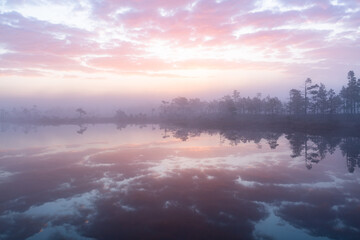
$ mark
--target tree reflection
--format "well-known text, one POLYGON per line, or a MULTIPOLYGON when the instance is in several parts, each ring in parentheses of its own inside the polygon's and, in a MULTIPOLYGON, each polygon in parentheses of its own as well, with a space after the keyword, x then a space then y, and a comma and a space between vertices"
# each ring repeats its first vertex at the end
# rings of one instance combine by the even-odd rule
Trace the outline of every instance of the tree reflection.
POLYGON ((360 140, 359 138, 351 137, 347 137, 342 140, 340 146, 342 153, 346 158, 347 166, 349 172, 352 173, 355 171, 355 166, 360 167, 360 140))
POLYGON ((282 133, 268 132, 257 131, 241 130, 209 130, 191 129, 172 127, 164 127, 163 139, 171 136, 175 138, 179 139, 183 141, 187 141, 190 138, 199 136, 203 133, 211 135, 219 134, 221 144, 225 143, 225 141, 228 141, 228 144, 232 146, 236 146, 243 143, 248 143, 252 142, 256 144, 261 148, 261 140, 265 140, 271 149, 276 149, 278 145, 278 140, 282 135, 282 133))
POLYGON ((267 141, 267 142, 269 145, 271 149, 276 149, 278 145, 279 147, 278 140, 281 136, 283 134, 279 133, 267 133, 265 137, 264 137, 267 141))
POLYGON ((302 156, 304 157, 305 165, 308 170, 312 169, 313 165, 318 163, 325 158, 327 153, 332 154, 334 153, 336 148, 339 144, 342 138, 337 137, 315 136, 304 133, 292 133, 286 135, 286 139, 288 139, 292 153, 291 157, 296 158, 302 156))
POLYGON ((75 131, 78 132, 76 133, 82 135, 87 129, 87 127, 81 124, 79 126, 79 130, 75 131))
MULTIPOLYGON (((288 141, 292 153, 289 157, 294 158, 302 157, 305 163, 305 167, 309 170, 313 168, 314 164, 318 164, 322 160, 329 154, 331 155, 335 152, 336 148, 340 146, 343 154, 346 158, 348 169, 350 173, 354 172, 356 167, 360 167, 360 138, 354 137, 346 137, 330 136, 310 135, 306 133, 296 132, 286 134, 285 137, 288 141)), ((229 145, 234 146, 251 142, 256 144, 261 148, 261 144, 262 140, 266 141, 267 145, 274 150, 279 146, 278 141, 283 134, 279 132, 240 130, 233 130, 235 129, 213 131, 196 129, 191 129, 172 127, 168 127, 164 129, 163 139, 171 136, 186 142, 191 137, 199 136, 202 133, 211 134, 219 134, 221 144, 225 143, 227 140, 229 145)))

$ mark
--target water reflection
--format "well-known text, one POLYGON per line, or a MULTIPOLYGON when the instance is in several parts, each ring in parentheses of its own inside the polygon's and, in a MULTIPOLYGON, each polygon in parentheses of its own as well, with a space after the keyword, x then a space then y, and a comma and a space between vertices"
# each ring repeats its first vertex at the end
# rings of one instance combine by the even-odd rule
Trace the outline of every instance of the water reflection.
POLYGON ((297 133, 285 134, 269 132, 239 131, 206 131, 186 129, 130 126, 114 132, 115 126, 88 126, 82 135, 77 133, 76 125, 62 128, 37 129, 25 135, 11 130, 4 132, 0 139, 2 145, 0 158, 0 239, 243 239, 360 239, 360 210, 359 171, 354 170, 359 167, 360 141, 354 137, 334 137, 314 136, 297 133))
POLYGON ((354 172, 356 166, 360 167, 360 138, 348 137, 341 141, 340 148, 344 156, 346 156, 347 166, 350 173, 354 172))
POLYGON ((84 133, 87 129, 87 127, 83 125, 79 125, 79 130, 75 132, 77 132, 79 134, 84 134, 84 133))
MULTIPOLYGON (((356 167, 360 167, 360 138, 356 137, 321 136, 311 135, 304 133, 298 132, 296 133, 285 134, 285 138, 289 141, 290 147, 292 151, 291 158, 295 158, 304 157, 305 165, 308 170, 312 169, 313 165, 319 163, 328 154, 332 155, 338 146, 339 146, 343 154, 346 158, 349 173, 354 172, 356 167)), ((279 146, 278 139, 284 134, 280 133, 262 131, 231 130, 221 131, 202 131, 198 129, 180 129, 174 128, 172 129, 164 128, 163 138, 170 137, 170 133, 175 138, 177 138, 183 141, 187 141, 189 138, 198 136, 202 133, 205 132, 210 135, 219 133, 221 143, 225 143, 227 140, 230 145, 235 146, 242 143, 248 143, 252 142, 261 147, 259 144, 261 140, 266 140, 266 142, 271 149, 275 149, 279 146)))

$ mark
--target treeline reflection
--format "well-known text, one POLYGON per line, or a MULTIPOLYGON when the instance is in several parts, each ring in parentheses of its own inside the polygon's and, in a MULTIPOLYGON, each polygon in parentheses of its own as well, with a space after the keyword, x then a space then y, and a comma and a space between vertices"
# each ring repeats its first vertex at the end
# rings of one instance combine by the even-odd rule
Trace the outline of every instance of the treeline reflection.
MULTIPOLYGON (((346 160, 346 164, 349 172, 353 173, 356 168, 360 168, 360 137, 351 136, 313 135, 301 132, 295 132, 287 133, 267 131, 246 130, 226 129, 228 130, 187 128, 182 128, 171 126, 159 126, 162 131, 161 136, 164 139, 172 137, 182 141, 186 141, 192 138, 200 136, 202 134, 219 135, 219 144, 228 144, 232 146, 236 146, 243 143, 254 143, 261 147, 264 143, 271 149, 275 150, 279 145, 278 140, 282 135, 288 140, 289 146, 292 152, 290 158, 302 158, 307 169, 311 169, 328 155, 333 155, 335 151, 338 147, 346 160)), ((0 129, 1 133, 10 132, 20 132, 27 134, 33 132, 37 132, 38 126, 22 124, 23 125, 1 124, 0 129)), ((77 134, 86 136, 86 131, 93 125, 87 124, 79 124, 75 132, 77 134)), ((120 131, 130 125, 127 124, 117 124, 116 129, 120 131)), ((149 126, 145 124, 136 124, 136 126, 141 129, 149 126)), ((152 130, 156 130, 159 125, 151 125, 152 130)))
MULTIPOLYGON (((348 170, 352 174, 355 170, 355 168, 360 168, 360 137, 349 137, 309 135, 309 134, 299 132, 289 133, 270 132, 243 130, 225 130, 223 131, 204 131, 209 134, 219 134, 220 138, 218 142, 223 143, 227 141, 230 145, 235 146, 244 143, 253 142, 262 148, 262 140, 264 140, 270 149, 276 149, 279 145, 278 141, 280 137, 284 135, 288 142, 292 152, 291 158, 301 158, 304 160, 306 168, 310 170, 314 164, 317 164, 327 156, 334 154, 336 148, 340 148, 342 155, 345 157, 348 170)), ((164 128, 164 136, 171 136, 186 141, 192 137, 199 136, 203 131, 199 130, 188 129, 164 128)))

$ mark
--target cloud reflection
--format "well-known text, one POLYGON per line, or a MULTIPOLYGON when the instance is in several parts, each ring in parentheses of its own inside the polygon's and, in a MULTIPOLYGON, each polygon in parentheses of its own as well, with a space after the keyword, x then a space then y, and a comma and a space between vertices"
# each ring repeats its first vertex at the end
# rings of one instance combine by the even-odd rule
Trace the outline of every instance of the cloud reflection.
MULTIPOLYGON (((339 169, 334 159, 326 158, 328 162, 324 163, 309 171, 295 158, 290 158, 291 152, 284 137, 278 137, 278 146, 275 150, 269 146, 259 148, 259 144, 267 144, 267 140, 261 139, 255 142, 244 141, 239 145, 219 144, 218 140, 219 136, 201 135, 185 142, 171 141, 153 141, 142 144, 123 144, 101 148, 91 145, 85 145, 81 148, 64 148, 44 154, 45 149, 34 149, 24 156, 6 155, 1 159, 2 171, 6 173, 6 182, 0 182, 1 199, 0 212, 0 230, 2 239, 58 239, 66 238, 81 239, 132 239, 136 238, 165 239, 271 239, 270 233, 262 232, 256 226, 270 217, 269 206, 274 209, 274 214, 287 224, 281 228, 291 225, 300 230, 309 237, 326 236, 331 239, 355 239, 359 237, 359 224, 356 217, 360 202, 360 194, 357 190, 359 179, 358 175, 344 175, 345 169, 339 169)), ((334 154, 341 157, 340 151, 336 149, 334 154)))

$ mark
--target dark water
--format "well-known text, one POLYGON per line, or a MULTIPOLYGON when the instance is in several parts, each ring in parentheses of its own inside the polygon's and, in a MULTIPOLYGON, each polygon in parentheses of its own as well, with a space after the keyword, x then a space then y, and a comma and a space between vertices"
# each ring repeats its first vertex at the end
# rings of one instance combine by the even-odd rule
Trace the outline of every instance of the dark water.
POLYGON ((0 138, 0 239, 206 239, 360 239, 360 139, 352 137, 326 137, 301 134, 283 134, 267 132, 241 131, 210 132, 188 131, 183 129, 165 130, 155 126, 140 127, 132 126, 119 130, 113 125, 96 125, 98 126, 27 127, 11 126, 3 127, 0 138))

